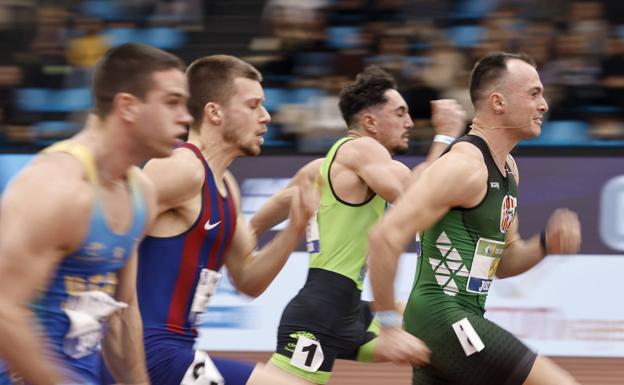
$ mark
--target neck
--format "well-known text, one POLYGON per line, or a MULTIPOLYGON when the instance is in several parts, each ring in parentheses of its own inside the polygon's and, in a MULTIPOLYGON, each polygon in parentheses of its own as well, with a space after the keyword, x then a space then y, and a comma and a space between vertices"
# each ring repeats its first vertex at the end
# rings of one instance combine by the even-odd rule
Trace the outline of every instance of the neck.
POLYGON ((234 160, 241 155, 240 150, 233 144, 229 143, 223 139, 217 127, 200 127, 199 130, 191 130, 188 138, 188 142, 193 144, 199 148, 207 162, 216 180, 222 180, 225 172, 234 160))
POLYGON ((131 166, 147 160, 146 156, 127 133, 128 127, 125 127, 111 116, 105 122, 94 116, 89 116, 83 130, 73 138, 78 142, 88 147, 92 152, 94 156, 97 170, 101 178, 102 182, 112 184, 125 181, 127 171, 131 166))
POLYGON ((473 134, 479 136, 484 139, 488 146, 495 162, 500 171, 504 174, 506 160, 510 152, 517 145, 517 140, 507 135, 507 129, 499 126, 495 123, 489 124, 476 117, 472 122, 470 134, 473 134))

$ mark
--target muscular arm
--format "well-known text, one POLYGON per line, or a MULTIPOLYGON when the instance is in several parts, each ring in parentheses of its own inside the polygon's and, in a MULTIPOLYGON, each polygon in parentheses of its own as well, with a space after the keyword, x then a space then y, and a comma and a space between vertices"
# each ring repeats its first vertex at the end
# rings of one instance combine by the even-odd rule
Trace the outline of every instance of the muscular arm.
POLYGON ((11 370, 20 373, 27 383, 38 385, 55 385, 71 380, 62 377, 57 367, 48 360, 42 337, 38 333, 37 321, 29 306, 41 289, 46 286, 57 265, 70 250, 76 247, 84 234, 77 234, 76 229, 83 229, 87 217, 82 213, 89 212, 92 197, 89 189, 86 194, 73 170, 61 172, 50 161, 50 156, 57 160, 64 155, 45 155, 46 159, 28 167, 7 190, 2 201, 0 221, 0 306, 0 354, 11 370), (50 183, 61 179, 64 183, 50 183))
MULTIPOLYGON (((292 187, 295 189, 290 207, 290 220, 286 228, 276 235, 271 241, 258 251, 254 251, 256 247, 256 240, 253 232, 240 213, 240 208, 236 207, 239 212, 235 233, 231 247, 226 257, 226 266, 235 285, 241 292, 254 297, 259 296, 268 286, 279 272, 298 243, 305 230, 306 225, 310 217, 318 205, 318 194, 310 184, 307 189, 302 189, 297 186, 292 187)), ((236 185, 233 178, 228 175, 228 180, 231 187, 236 185)), ((236 194, 238 200, 238 189, 231 188, 236 194)))
POLYGON ((415 234, 429 228, 451 208, 456 206, 471 207, 478 203, 485 195, 487 178, 487 170, 480 153, 466 144, 457 144, 449 153, 437 160, 425 170, 419 179, 409 187, 407 191, 372 230, 369 235, 369 262, 371 284, 377 310, 393 310, 395 305, 393 286, 399 257, 415 234))
POLYGON ((145 365, 142 324, 138 306, 138 301, 136 291, 137 255, 136 250, 124 268, 118 272, 119 281, 116 292, 115 299, 129 306, 112 314, 107 321, 107 329, 105 337, 102 342, 102 353, 110 372, 117 382, 125 384, 148 384, 149 382, 145 365))
POLYGON ((366 183, 368 187, 385 200, 389 202, 394 202, 404 190, 404 186, 411 177, 411 172, 405 165, 392 159, 389 152, 378 142, 374 139, 367 137, 362 137, 346 143, 337 154, 335 162, 339 162, 347 168, 351 170, 366 183))
POLYGON ((263 234, 278 224, 287 219, 291 205, 291 202, 298 190, 295 186, 301 187, 313 185, 325 158, 320 158, 309 162, 298 171, 289 183, 288 186, 267 200, 251 219, 250 224, 256 236, 263 234))
MULTIPOLYGON (((546 227, 546 250, 542 249, 539 233, 526 240, 521 239, 518 229, 518 215, 514 220, 506 235, 506 245, 496 273, 497 278, 505 278, 522 274, 540 262, 546 254, 553 253, 566 254, 579 252, 581 238, 581 228, 577 215, 572 211, 565 209, 557 209, 551 216, 546 227)), ((519 174, 513 158, 510 157, 510 163, 513 172, 519 182, 519 174)))
MULTIPOLYGON (((115 295, 115 299, 128 305, 125 309, 115 312, 108 318, 106 333, 102 343, 102 354, 110 372, 117 382, 125 384, 149 384, 145 361, 142 322, 139 310, 136 288, 136 281, 138 261, 138 253, 136 248, 127 263, 118 273, 118 283, 115 295)), ((145 197, 148 217, 146 228, 147 230, 153 222, 157 204, 153 184, 143 176, 141 179, 145 197)))

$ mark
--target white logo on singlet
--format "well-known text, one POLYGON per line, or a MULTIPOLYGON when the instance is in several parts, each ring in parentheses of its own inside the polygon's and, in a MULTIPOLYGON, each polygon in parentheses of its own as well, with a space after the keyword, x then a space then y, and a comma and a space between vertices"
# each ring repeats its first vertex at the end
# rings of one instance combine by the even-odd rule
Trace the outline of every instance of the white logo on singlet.
POLYGON ((490 182, 490 188, 493 188, 500 189, 499 182, 490 182))
POLYGON ((210 220, 209 220, 205 223, 204 228, 206 230, 210 230, 214 228, 219 225, 221 221, 219 221, 213 224, 210 223, 210 220))

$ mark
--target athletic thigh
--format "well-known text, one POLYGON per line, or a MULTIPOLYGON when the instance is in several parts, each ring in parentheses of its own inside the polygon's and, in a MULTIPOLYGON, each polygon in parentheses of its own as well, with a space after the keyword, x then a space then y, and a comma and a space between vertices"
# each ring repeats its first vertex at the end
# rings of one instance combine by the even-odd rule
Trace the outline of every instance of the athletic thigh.
POLYGON ((146 341, 145 348, 146 363, 151 385, 180 385, 185 373, 194 360, 195 354, 192 341, 186 341, 161 339, 154 341, 146 341))
POLYGON ((537 355, 527 347, 513 335, 502 328, 478 315, 467 315, 466 317, 485 346, 481 351, 466 356, 459 339, 452 326, 452 322, 442 322, 436 325, 430 325, 423 329, 415 335, 423 340, 432 351, 430 367, 414 368, 415 377, 431 378, 433 383, 445 384, 441 380, 447 380, 449 385, 481 385, 491 383, 503 385, 522 385, 528 376, 537 355))
POLYGON ((357 303, 352 306, 337 306, 324 298, 320 297, 297 295, 285 308, 278 330, 276 353, 272 357, 271 362, 282 369, 303 379, 320 384, 326 383, 329 379, 336 358, 340 357, 353 356, 364 339, 365 328, 360 321, 360 310, 357 303))

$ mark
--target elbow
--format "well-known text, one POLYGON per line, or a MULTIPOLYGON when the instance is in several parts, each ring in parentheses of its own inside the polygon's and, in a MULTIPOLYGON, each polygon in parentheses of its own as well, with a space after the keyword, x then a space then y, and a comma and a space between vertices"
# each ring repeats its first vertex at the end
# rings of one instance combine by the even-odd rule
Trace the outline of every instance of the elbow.
POLYGON ((496 272, 495 275, 497 279, 503 279, 515 276, 518 274, 514 274, 506 269, 500 269, 500 265, 499 268, 496 272))
POLYGON ((257 218, 255 216, 251 218, 248 223, 251 231, 256 238, 258 238, 260 233, 259 234, 259 229, 261 228, 260 224, 257 218))
POLYGON ((259 297, 266 289, 268 285, 250 284, 244 284, 240 285, 237 285, 237 287, 238 291, 250 297, 255 298, 259 297))

